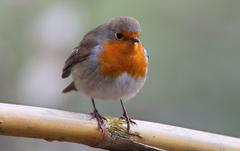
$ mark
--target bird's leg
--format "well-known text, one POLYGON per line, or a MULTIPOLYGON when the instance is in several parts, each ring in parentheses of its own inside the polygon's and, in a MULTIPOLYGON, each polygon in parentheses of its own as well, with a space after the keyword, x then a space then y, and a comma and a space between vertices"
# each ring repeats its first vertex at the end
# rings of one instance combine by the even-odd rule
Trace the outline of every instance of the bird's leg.
POLYGON ((136 125, 136 121, 135 123, 132 119, 131 121, 131 118, 129 118, 128 114, 125 107, 123 102, 121 98, 120 100, 123 111, 123 115, 119 118, 126 120, 127 124, 127 129, 129 132, 130 128, 130 124, 135 125, 136 125))
POLYGON ((98 123, 98 128, 102 130, 103 130, 104 123, 104 119, 105 120, 107 119, 99 114, 95 104, 94 98, 91 98, 92 103, 93 107, 94 112, 93 110, 92 114, 91 112, 92 118, 96 118, 96 119, 98 123))

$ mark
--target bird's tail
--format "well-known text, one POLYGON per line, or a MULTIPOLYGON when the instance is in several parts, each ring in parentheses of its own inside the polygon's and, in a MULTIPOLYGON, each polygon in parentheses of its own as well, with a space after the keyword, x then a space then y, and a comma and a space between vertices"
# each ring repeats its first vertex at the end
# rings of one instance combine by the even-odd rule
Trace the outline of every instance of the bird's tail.
POLYGON ((77 91, 76 86, 75 88, 74 82, 71 82, 69 85, 62 90, 62 93, 66 93, 72 91, 77 91))

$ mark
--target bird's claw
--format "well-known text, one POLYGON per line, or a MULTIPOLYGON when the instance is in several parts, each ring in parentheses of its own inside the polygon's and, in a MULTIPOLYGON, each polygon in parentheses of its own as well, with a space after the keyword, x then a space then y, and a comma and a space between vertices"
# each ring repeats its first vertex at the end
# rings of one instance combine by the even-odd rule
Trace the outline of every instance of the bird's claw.
POLYGON ((96 118, 98 124, 98 128, 102 131, 103 131, 104 125, 104 120, 108 120, 106 118, 99 114, 97 110, 96 110, 93 112, 89 114, 92 116, 91 119, 96 118))
POLYGON ((130 125, 137 125, 136 121, 135 123, 130 117, 129 119, 129 116, 124 115, 120 117, 121 120, 125 120, 127 124, 127 128, 128 132, 130 129, 130 125))

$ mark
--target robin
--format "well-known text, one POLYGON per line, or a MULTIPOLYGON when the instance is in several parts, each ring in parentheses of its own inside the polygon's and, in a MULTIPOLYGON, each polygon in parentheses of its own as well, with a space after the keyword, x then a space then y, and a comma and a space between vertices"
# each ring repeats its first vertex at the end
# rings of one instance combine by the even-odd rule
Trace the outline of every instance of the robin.
POLYGON ((91 113, 92 117, 97 119, 99 129, 103 128, 105 118, 101 115, 99 113, 95 105, 94 99, 109 100, 116 100, 120 101, 123 111, 122 119, 126 120, 128 131, 130 128, 130 124, 137 124, 132 120, 130 119, 124 105, 125 101, 135 96, 143 86, 145 82, 148 66, 148 58, 147 53, 140 39, 140 26, 138 21, 131 17, 116 17, 112 19, 88 32, 83 38, 78 47, 75 47, 73 51, 65 63, 62 74, 62 78, 67 78, 72 74, 73 80, 62 92, 64 93, 72 91, 80 91, 91 98, 94 111, 91 113))

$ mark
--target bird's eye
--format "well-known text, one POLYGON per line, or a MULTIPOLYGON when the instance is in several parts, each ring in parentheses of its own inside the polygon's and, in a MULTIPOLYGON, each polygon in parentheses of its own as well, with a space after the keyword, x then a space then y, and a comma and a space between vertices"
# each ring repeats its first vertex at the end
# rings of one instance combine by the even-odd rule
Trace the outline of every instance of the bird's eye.
POLYGON ((120 33, 115 33, 115 35, 116 39, 117 39, 121 40, 123 37, 124 36, 120 33))

